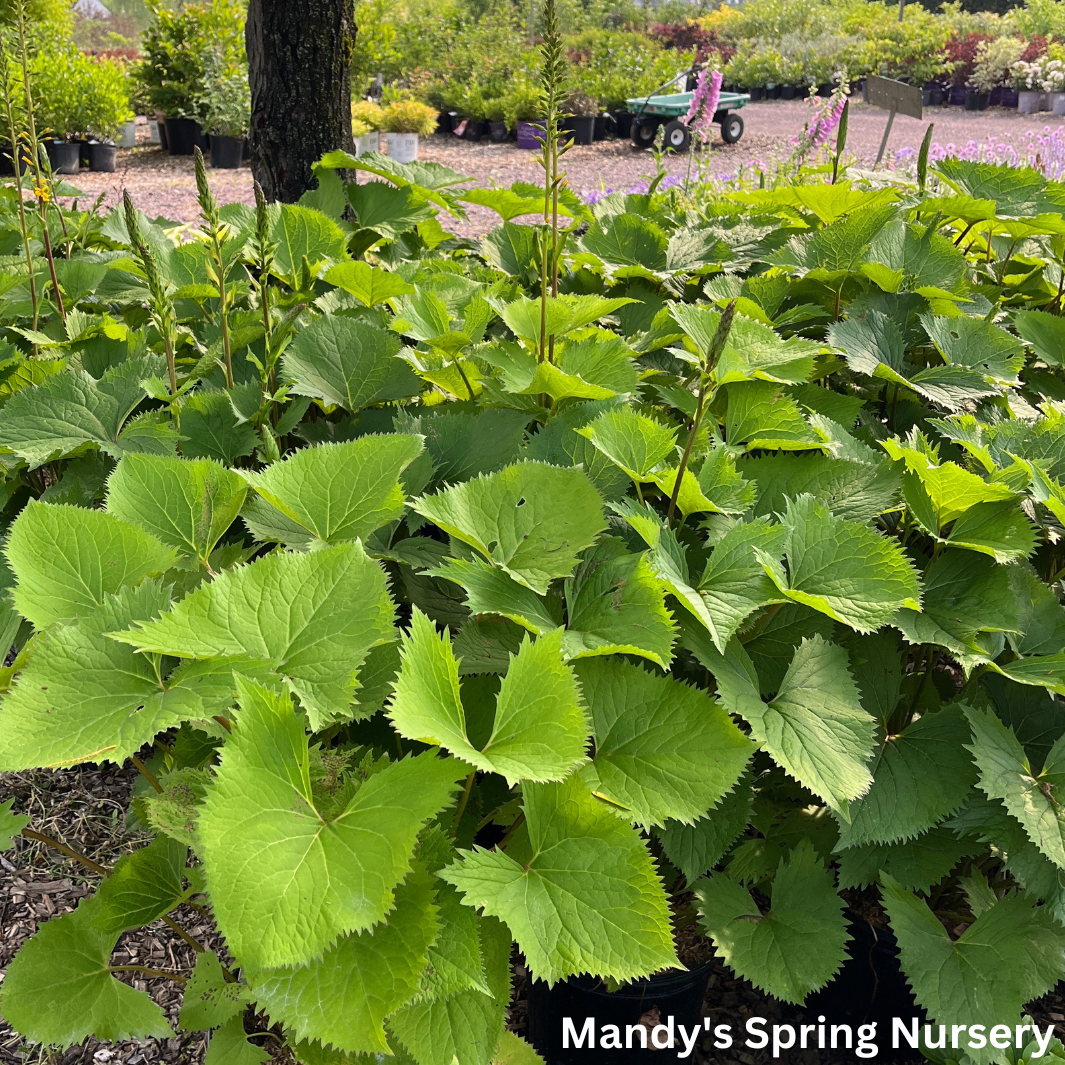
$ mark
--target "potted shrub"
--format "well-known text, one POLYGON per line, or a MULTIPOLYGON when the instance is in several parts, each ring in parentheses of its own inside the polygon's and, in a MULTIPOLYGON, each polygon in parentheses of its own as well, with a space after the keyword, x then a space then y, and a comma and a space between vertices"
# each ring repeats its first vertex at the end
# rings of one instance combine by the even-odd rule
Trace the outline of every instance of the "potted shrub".
POLYGON ((486 118, 489 124, 489 131, 490 139, 495 143, 502 143, 506 141, 508 136, 508 128, 505 118, 505 100, 503 96, 491 98, 485 101, 485 108, 486 118))
POLYGON ((51 48, 43 48, 32 57, 30 64, 30 74, 34 87, 37 130, 43 139, 51 168, 56 174, 76 174, 80 168, 80 144, 72 135, 83 126, 82 100, 85 88, 85 69, 89 62, 80 52, 70 45, 51 48))
POLYGON ((979 89, 984 86, 989 93, 994 93, 996 97, 992 102, 1001 103, 1002 89, 1011 82, 1013 66, 1020 60, 1025 48, 1025 43, 1016 37, 1004 36, 991 41, 981 42, 977 48, 972 79, 972 84, 979 89))
POLYGON ((232 68, 219 76, 209 78, 207 91, 200 100, 206 129, 210 136, 210 159, 212 167, 231 169, 238 168, 242 165, 243 145, 250 122, 250 90, 246 69, 232 68))
POLYGON ((130 100, 129 79, 126 69, 119 61, 104 59, 86 59, 79 96, 78 128, 88 139, 88 160, 91 171, 114 172, 117 153, 116 142, 122 129, 133 117, 130 100))
POLYGON ((167 146, 172 155, 191 155, 196 147, 207 150, 207 143, 202 124, 204 117, 202 100, 208 89, 208 73, 220 59, 222 69, 244 65, 243 7, 235 0, 216 0, 209 4, 188 4, 176 11, 161 6, 153 8, 153 22, 142 36, 142 58, 136 69, 136 76, 157 114, 164 116, 167 146))
POLYGON ((351 108, 352 122, 352 134, 355 144, 356 156, 378 151, 380 146, 380 134, 384 121, 384 110, 379 104, 370 100, 353 101, 351 108))
POLYGON ((580 91, 574 91, 567 97, 566 109, 572 117, 569 122, 569 127, 575 144, 582 145, 589 145, 593 143, 595 117, 599 110, 597 101, 588 93, 580 91))
POLYGON ((530 78, 518 78, 504 95, 504 120, 508 127, 515 130, 517 147, 534 150, 540 148, 544 127, 540 119, 542 99, 539 87, 530 78))
POLYGON ((436 112, 434 108, 414 100, 401 100, 390 104, 383 109, 383 124, 386 142, 386 154, 398 162, 411 162, 417 160, 419 136, 429 136, 436 129, 436 112))

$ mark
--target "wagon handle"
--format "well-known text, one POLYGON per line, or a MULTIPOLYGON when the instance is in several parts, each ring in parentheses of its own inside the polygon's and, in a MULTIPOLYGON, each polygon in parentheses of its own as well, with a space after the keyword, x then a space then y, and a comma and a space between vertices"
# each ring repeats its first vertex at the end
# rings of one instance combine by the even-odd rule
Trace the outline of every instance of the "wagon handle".
POLYGON ((643 113, 651 97, 658 94, 661 90, 673 84, 682 76, 686 78, 700 70, 704 64, 696 63, 689 70, 679 73, 665 83, 661 85, 645 97, 643 103, 633 118, 639 118, 643 113))

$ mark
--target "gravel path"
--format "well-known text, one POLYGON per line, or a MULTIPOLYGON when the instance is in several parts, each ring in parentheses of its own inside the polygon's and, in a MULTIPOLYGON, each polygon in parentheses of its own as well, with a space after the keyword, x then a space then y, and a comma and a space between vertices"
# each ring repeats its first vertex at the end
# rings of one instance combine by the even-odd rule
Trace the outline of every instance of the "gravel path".
MULTIPOLYGON (((153 146, 119 151, 118 172, 111 174, 83 173, 72 181, 89 198, 103 194, 108 207, 119 200, 123 186, 129 189, 136 203, 151 217, 161 216, 184 223, 197 217, 192 158, 172 157, 153 146)), ((751 103, 742 111, 747 130, 739 143, 729 146, 715 140, 711 153, 698 153, 695 165, 714 175, 734 175, 739 167, 787 157, 807 117, 808 106, 800 101, 751 103)), ((935 122, 935 141, 963 148, 971 139, 981 144, 991 137, 1026 142, 1032 132, 1060 124, 1050 113, 1030 116, 999 108, 974 113, 951 107, 927 109, 924 121, 897 116, 888 147, 889 153, 919 146, 928 121, 935 122)), ((471 143, 440 133, 423 141, 420 158, 444 164, 471 176, 477 186, 506 186, 517 180, 539 183, 541 172, 531 152, 517 149, 513 144, 471 143)), ((582 192, 629 188, 647 182, 654 174, 653 155, 633 148, 628 141, 607 140, 588 147, 576 147, 564 158, 571 186, 582 192)), ((855 97, 850 118, 848 148, 865 166, 873 163, 886 121, 886 112, 861 104, 855 97)), ((251 171, 246 168, 232 171, 211 171, 210 183, 221 202, 253 202, 251 171)), ((447 226, 461 235, 481 235, 498 223, 498 217, 488 209, 471 207, 469 222, 447 226)), ((688 157, 668 156, 665 163, 670 173, 685 173, 688 157)))

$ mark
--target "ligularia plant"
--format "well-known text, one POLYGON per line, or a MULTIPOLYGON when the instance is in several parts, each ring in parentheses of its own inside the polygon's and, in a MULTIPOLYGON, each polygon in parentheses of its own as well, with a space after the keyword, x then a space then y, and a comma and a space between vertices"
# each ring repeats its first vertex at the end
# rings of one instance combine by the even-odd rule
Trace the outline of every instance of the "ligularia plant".
MULTIPOLYGON (((165 1014, 111 957, 120 936, 162 921, 181 930, 188 903, 215 922, 225 950, 200 950, 194 970, 139 974, 183 983, 182 1029, 211 1032, 216 1060, 255 1061, 265 1031, 305 1065, 366 1061, 375 1054, 424 1065, 536 1060, 506 1026, 515 945, 533 978, 553 984, 584 972, 619 984, 679 966, 676 931, 696 927, 733 971, 778 999, 798 1004, 837 977, 863 919, 894 939, 915 1001, 935 1024, 1009 1024, 1065 974, 1065 610, 1065 413, 1062 234, 1065 188, 1029 169, 943 159, 911 187, 812 177, 693 201, 681 190, 604 196, 590 209, 567 189, 549 140, 545 186, 486 190, 441 165, 331 153, 301 204, 216 205, 202 174, 203 224, 182 244, 129 204, 106 215, 65 211, 71 255, 54 263, 67 318, 12 258, 0 290, 0 467, 4 486, 1 626, 15 652, 0 676, 0 770, 128 763, 143 774, 128 819, 150 842, 93 876, 94 893, 25 942, 0 986, 0 1012, 26 1040, 51 1045, 170 1034, 165 1014), (496 211, 500 224, 478 242, 447 231, 469 202, 496 211), (542 211, 543 228, 513 222, 542 211)), ((0 811, 0 845, 36 831, 11 804, 0 811)), ((973 1064, 1008 1059, 989 1047, 970 1051, 973 1064)), ((0 218, 17 246, 19 218, 0 218)))

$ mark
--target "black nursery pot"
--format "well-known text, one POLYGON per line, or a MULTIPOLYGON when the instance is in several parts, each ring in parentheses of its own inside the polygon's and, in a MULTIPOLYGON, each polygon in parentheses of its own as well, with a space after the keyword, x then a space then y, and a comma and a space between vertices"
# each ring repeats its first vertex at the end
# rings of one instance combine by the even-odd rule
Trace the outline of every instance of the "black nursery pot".
POLYGON ((67 175, 78 174, 80 167, 80 145, 76 142, 49 140, 44 142, 50 165, 54 173, 67 175))
POLYGON ((949 92, 949 104, 956 106, 963 106, 966 102, 967 90, 962 86, 952 86, 949 92))
POLYGON ((980 111, 985 110, 988 106, 988 94, 967 89, 966 93, 964 106, 966 111, 980 111))
MULTIPOLYGON (((13 156, 16 154, 10 145, 0 145, 0 176, 14 176, 15 172, 15 167, 13 156)), ((19 163, 19 170, 22 175, 26 174, 29 169, 29 164, 26 158, 23 150, 20 154, 19 163)))
POLYGON ((608 992, 600 980, 587 976, 575 977, 549 988, 539 980, 528 985, 528 1039, 550 1065, 649 1065, 672 1057, 683 1046, 678 1033, 674 1051, 653 1049, 648 1030, 648 1049, 600 1049, 599 1042, 601 1025, 617 1024, 624 1044, 626 1025, 639 1025, 642 1016, 656 1008, 662 1025, 672 1016, 675 1025, 684 1025, 688 1030, 701 1024, 701 1006, 714 962, 707 962, 688 971, 659 975, 633 983, 616 992, 608 992), (568 1049, 563 1047, 563 1016, 571 1019, 577 1033, 582 1031, 586 1018, 592 1018, 596 1036, 595 1050, 586 1041, 581 1049, 574 1048, 572 1038, 568 1049))
POLYGON ((483 120, 471 118, 466 118, 462 134, 462 138, 466 140, 475 142, 480 141, 485 131, 486 124, 483 120))
POLYGON ((449 133, 453 131, 453 113, 446 111, 439 111, 437 117, 437 132, 444 133, 449 133))
POLYGON ((833 91, 833 84, 822 84, 817 86, 817 97, 826 98, 831 96, 833 91))
POLYGON ((628 139, 631 132, 632 113, 626 109, 620 109, 613 112, 616 133, 619 139, 628 139))
POLYGON ((780 98, 784 100, 792 100, 796 98, 798 94, 798 91, 796 87, 792 85, 786 85, 781 87, 780 98))
POLYGON ((944 88, 938 85, 934 85, 930 90, 930 106, 943 106, 946 94, 944 88))
POLYGON ((760 101, 764 99, 765 94, 765 90, 763 86, 750 87, 747 91, 750 97, 751 101, 760 101))
POLYGON ((573 116, 569 121, 574 143, 578 145, 592 145, 594 137, 595 116, 573 116))
POLYGON ((1000 105, 1006 108, 1016 108, 1018 105, 1018 92, 1010 87, 1005 87, 1001 90, 1000 105))
POLYGON ((607 117, 606 114, 595 116, 593 130, 593 141, 601 141, 605 139, 607 132, 607 117))
POLYGON ((489 123, 489 135, 492 142, 497 143, 502 143, 506 141, 508 137, 508 130, 505 121, 493 121, 489 123))
POLYGON ((190 119, 177 119, 167 117, 165 121, 168 145, 170 154, 181 156, 193 155, 196 147, 200 147, 202 152, 208 145, 201 126, 197 121, 190 119))
POLYGON ((96 172, 116 172, 117 146, 91 142, 88 146, 89 166, 90 170, 96 172))
POLYGON ((88 168, 92 165, 89 150, 90 146, 88 139, 80 139, 75 142, 79 147, 79 166, 83 168, 88 168))
POLYGON ((210 156, 211 166, 218 169, 235 169, 242 166, 244 139, 218 135, 212 135, 211 140, 210 156))
MULTIPOLYGON (((829 1023, 847 1023, 856 1034, 859 1025, 876 1022, 878 1034, 891 1033, 892 1018, 918 1018, 923 1026, 926 1019, 924 1012, 916 1002, 900 966, 897 940, 889 927, 874 929, 866 920, 856 919, 850 922, 849 929, 852 938, 848 946, 848 956, 838 974, 827 986, 807 999, 804 1008, 808 1020, 823 1014, 829 1023)), ((892 1054, 892 1063, 923 1062, 922 1054, 904 1044, 892 1054)))

